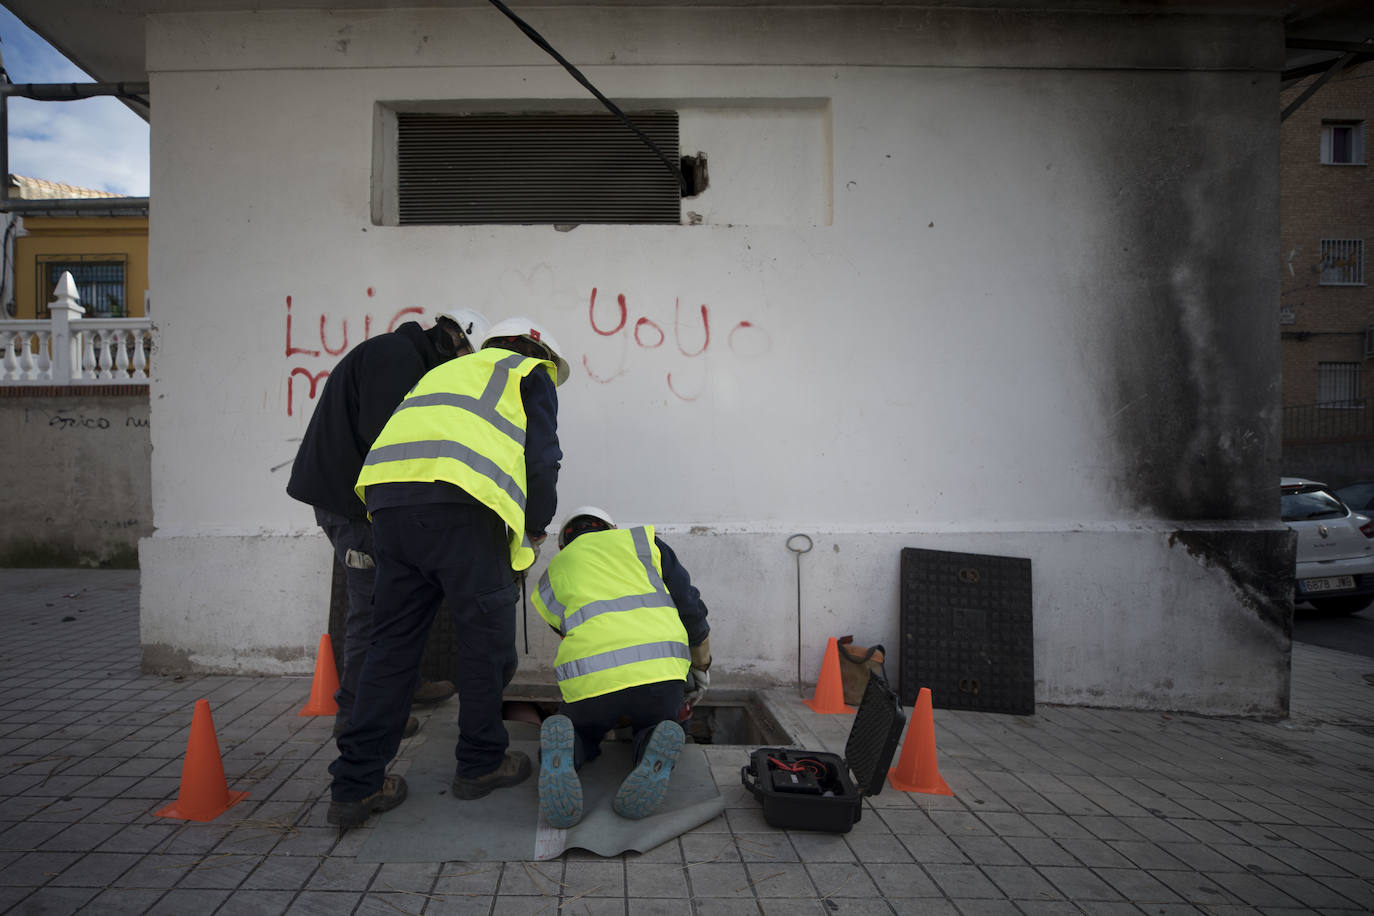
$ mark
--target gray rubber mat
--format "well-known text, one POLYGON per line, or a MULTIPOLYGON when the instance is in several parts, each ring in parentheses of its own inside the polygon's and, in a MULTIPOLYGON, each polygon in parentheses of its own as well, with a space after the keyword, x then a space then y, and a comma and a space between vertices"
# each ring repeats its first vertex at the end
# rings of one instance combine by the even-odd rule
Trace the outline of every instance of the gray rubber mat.
POLYGON ((720 815, 725 807, 700 746, 685 744, 660 811, 642 820, 625 820, 611 811, 611 802, 622 779, 631 770, 631 748, 627 742, 604 742, 602 755, 579 771, 584 793, 584 817, 579 824, 568 830, 553 829, 538 816, 538 728, 527 723, 506 722, 513 748, 527 753, 535 767, 527 782, 469 802, 453 799, 449 789, 454 769, 453 748, 458 736, 456 713, 445 706, 443 723, 432 715, 422 733, 424 740, 404 774, 409 788, 408 798, 399 808, 375 817, 375 826, 358 855, 359 862, 531 861, 555 858, 570 848, 581 848, 606 857, 629 851, 645 852, 720 815))

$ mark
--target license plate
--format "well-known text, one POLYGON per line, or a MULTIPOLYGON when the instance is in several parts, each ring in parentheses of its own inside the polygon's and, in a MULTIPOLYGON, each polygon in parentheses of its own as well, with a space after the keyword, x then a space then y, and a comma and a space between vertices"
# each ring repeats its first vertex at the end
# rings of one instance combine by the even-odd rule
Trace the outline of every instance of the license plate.
POLYGON ((1354 587, 1354 580, 1352 576, 1329 577, 1300 580, 1301 590, 1306 593, 1335 590, 1349 589, 1354 587))

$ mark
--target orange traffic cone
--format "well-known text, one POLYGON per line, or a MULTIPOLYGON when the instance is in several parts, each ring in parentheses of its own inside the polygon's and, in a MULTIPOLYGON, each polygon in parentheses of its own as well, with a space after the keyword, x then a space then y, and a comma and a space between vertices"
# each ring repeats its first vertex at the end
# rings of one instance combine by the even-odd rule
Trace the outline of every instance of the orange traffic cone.
POLYGON ((311 694, 308 703, 299 711, 298 716, 336 715, 339 708, 334 697, 339 688, 339 684, 330 637, 327 633, 321 636, 313 678, 311 694))
POLYGON ((802 701, 816 712, 824 714, 834 714, 854 712, 855 708, 844 703, 842 679, 836 638, 831 637, 828 641, 817 685, 812 699, 802 701))
POLYGON ((897 766, 889 770, 889 782, 896 790, 950 796, 954 794, 939 773, 934 732, 931 692, 929 688, 921 688, 908 727, 897 766))
POLYGON ((174 803, 154 812, 154 816, 179 818, 203 822, 210 821, 248 795, 247 791, 239 792, 228 791, 208 700, 202 698, 196 702, 183 767, 178 798, 174 803))

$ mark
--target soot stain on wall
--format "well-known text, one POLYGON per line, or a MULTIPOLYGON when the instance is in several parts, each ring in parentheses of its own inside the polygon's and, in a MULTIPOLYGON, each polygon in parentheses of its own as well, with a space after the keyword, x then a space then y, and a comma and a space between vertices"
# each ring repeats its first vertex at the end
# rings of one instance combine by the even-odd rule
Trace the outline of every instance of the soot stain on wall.
POLYGON ((1232 531, 1180 530, 1170 533, 1169 547, 1180 546, 1206 566, 1219 569, 1224 573, 1242 605, 1252 610, 1257 618, 1291 640, 1292 626, 1292 600, 1294 584, 1294 533, 1288 530, 1236 532, 1232 531))
POLYGON ((1277 508, 1276 390, 1278 365, 1275 345, 1262 338, 1273 327, 1258 320, 1257 305, 1267 288, 1263 269, 1273 253, 1263 249, 1273 205, 1253 202, 1266 174, 1263 143, 1248 145, 1250 117, 1230 92, 1212 90, 1204 78, 1179 77, 1168 93, 1153 93, 1127 110, 1111 142, 1112 161, 1133 161, 1135 173, 1121 176, 1109 222, 1121 260, 1104 281, 1103 326, 1110 356, 1102 392, 1111 435, 1121 455, 1119 482, 1124 503, 1157 517, 1184 521, 1273 518, 1277 508))

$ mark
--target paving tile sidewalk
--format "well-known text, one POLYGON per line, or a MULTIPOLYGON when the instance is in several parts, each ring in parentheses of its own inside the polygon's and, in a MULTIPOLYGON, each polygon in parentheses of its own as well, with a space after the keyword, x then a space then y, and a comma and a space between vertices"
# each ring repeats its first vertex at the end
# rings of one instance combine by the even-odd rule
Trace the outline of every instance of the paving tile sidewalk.
MULTIPOLYGON (((444 862, 376 865, 355 860, 368 828, 341 835, 325 822, 332 719, 297 716, 309 693, 309 677, 155 677, 139 673, 137 572, 0 569, 0 912, 128 914, 570 914, 635 916, 966 913, 1364 913, 1374 905, 1374 660, 1300 644, 1294 645, 1292 717, 1272 722, 1042 706, 1032 718, 935 710, 940 769, 955 797, 886 792, 870 801, 859 824, 847 836, 773 830, 738 781, 746 749, 714 746, 707 753, 728 805, 725 815, 651 852, 604 859, 577 851, 550 862, 444 862), (176 798, 192 710, 200 698, 209 699, 229 788, 250 791, 249 798, 206 825, 154 817, 151 812, 176 798)), ((815 715, 784 690, 771 696, 799 727, 801 743, 842 752, 850 717, 815 715)), ((422 716, 451 715, 447 705, 422 716)))

